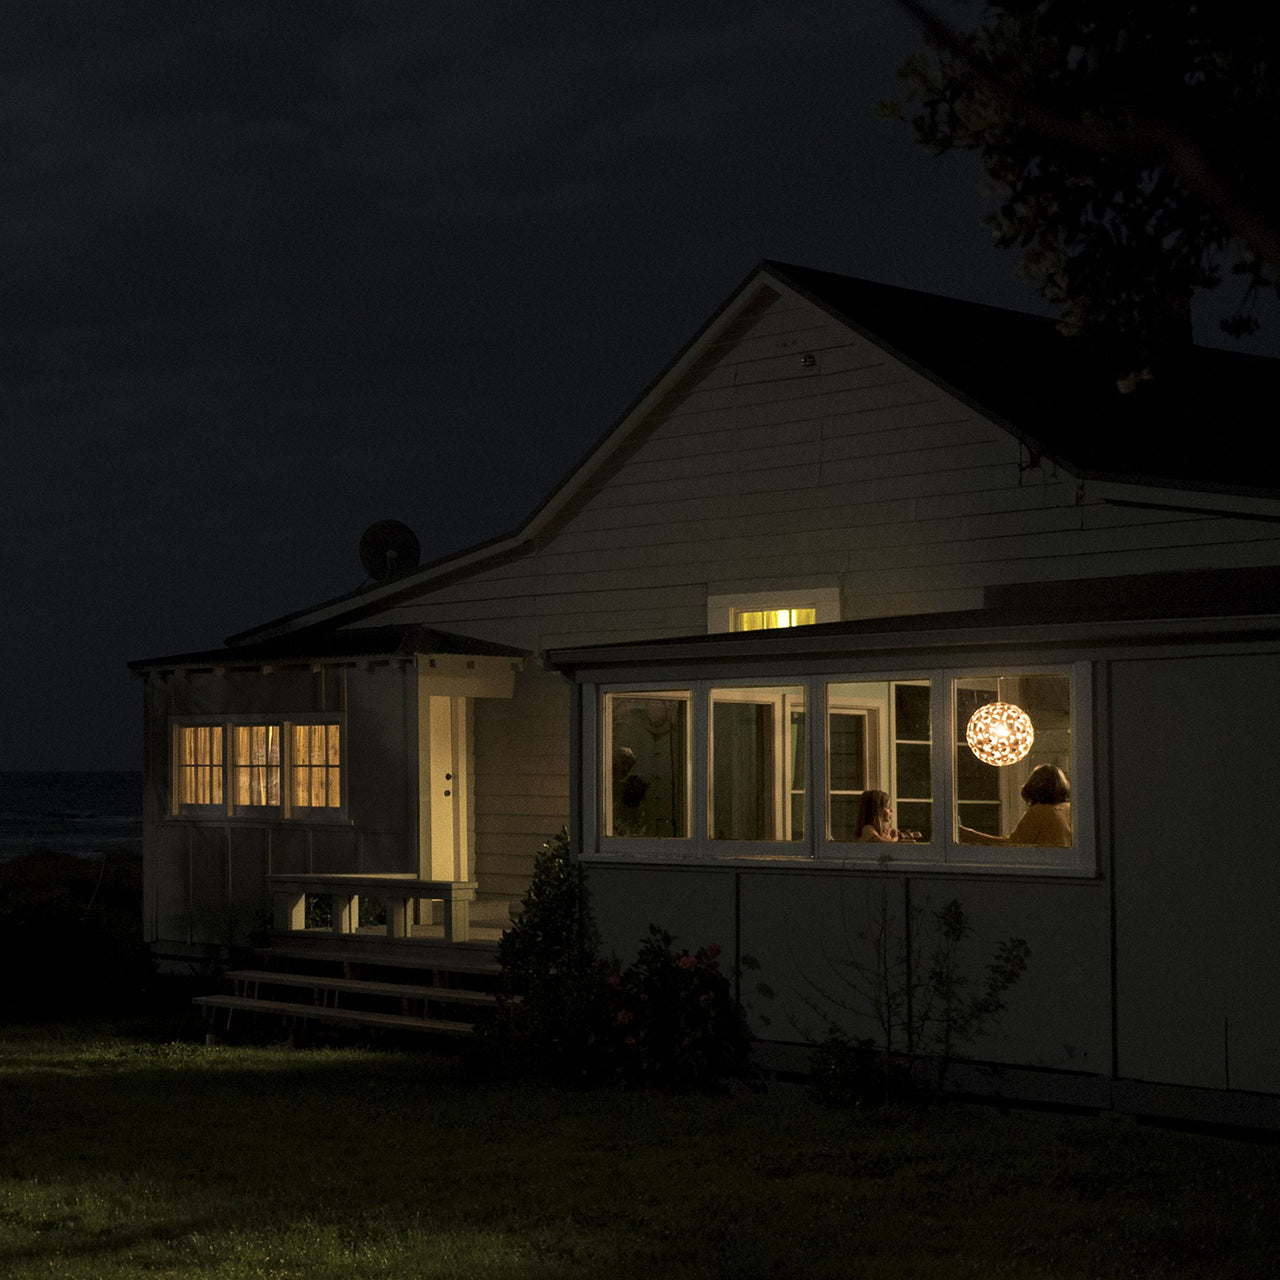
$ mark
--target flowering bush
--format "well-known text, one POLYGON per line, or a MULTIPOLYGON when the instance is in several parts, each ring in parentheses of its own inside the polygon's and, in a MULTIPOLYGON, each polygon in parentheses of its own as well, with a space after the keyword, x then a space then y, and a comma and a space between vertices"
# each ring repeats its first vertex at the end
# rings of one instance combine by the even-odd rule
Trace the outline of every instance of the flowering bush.
POLYGON ((750 1035, 743 1009, 734 997, 729 978, 719 970, 720 945, 714 944, 674 954, 671 934, 652 925, 634 964, 624 970, 611 969, 605 985, 613 1000, 614 1062, 618 1077, 624 1084, 682 1090, 706 1090, 722 1087, 729 1079, 745 1079, 748 1073, 750 1035))
POLYGON ((540 852, 520 914, 501 940, 502 990, 494 1014, 476 1027, 480 1069, 508 1077, 531 1076, 579 1085, 613 1082, 636 1086, 706 1091, 747 1075, 750 1038, 745 1015, 719 965, 719 944, 673 954, 671 935, 652 925, 634 964, 624 969, 616 957, 602 958, 582 872, 570 856, 567 832, 563 831, 540 852))

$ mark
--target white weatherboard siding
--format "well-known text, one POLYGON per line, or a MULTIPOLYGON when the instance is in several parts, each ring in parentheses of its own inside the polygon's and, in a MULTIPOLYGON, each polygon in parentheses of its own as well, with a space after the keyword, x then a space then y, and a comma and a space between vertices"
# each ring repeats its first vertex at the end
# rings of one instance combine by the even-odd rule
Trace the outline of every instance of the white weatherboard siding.
MULTIPOLYGON (((554 647, 697 633, 705 629, 707 595, 806 587, 839 587, 844 618, 859 618, 978 607, 988 585, 1277 562, 1280 552, 1276 526, 1262 522, 1104 504, 1051 464, 1025 469, 1026 451, 1009 433, 810 303, 784 290, 736 340, 719 344, 635 426, 614 462, 596 473, 564 515, 522 555, 430 592, 368 621, 415 622, 537 651, 554 647), (811 370, 799 363, 806 352, 817 358, 811 370)), ((484 892, 519 893, 534 851, 568 814, 567 698, 557 677, 528 671, 511 703, 478 702, 475 853, 484 892)))

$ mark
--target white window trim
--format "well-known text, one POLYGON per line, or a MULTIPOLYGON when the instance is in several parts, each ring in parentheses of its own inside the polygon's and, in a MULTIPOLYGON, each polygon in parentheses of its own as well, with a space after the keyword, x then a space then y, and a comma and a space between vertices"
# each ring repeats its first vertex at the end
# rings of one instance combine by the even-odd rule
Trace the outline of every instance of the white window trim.
POLYGON ((347 821, 349 797, 348 738, 346 716, 329 712, 317 712, 275 716, 262 713, 231 716, 204 716, 174 715, 169 718, 169 738, 170 754, 168 774, 169 798, 168 817, 184 821, 223 821, 232 820, 263 821, 287 820, 295 824, 306 823, 322 824, 347 821), (293 806, 291 800, 292 726, 305 724, 337 724, 339 728, 339 779, 340 806, 293 806), (235 802, 235 757, 234 730, 249 725, 270 725, 278 727, 281 734, 280 783, 281 803, 274 805, 240 805, 235 802), (185 727, 219 725, 223 730, 223 803, 210 805, 184 804, 179 801, 178 771, 180 767, 180 730, 185 727))
POLYGON ((817 624, 840 621, 840 587, 806 587, 770 591, 709 595, 707 599, 707 629, 709 634, 731 632, 734 612, 804 608, 815 608, 817 624))
POLYGON ((1039 664, 1001 664, 952 668, 904 667, 885 672, 835 672, 818 676, 763 672, 757 677, 601 684, 592 688, 591 712, 584 727, 582 763, 593 762, 583 781, 593 780, 592 794, 584 797, 584 849, 587 860, 672 862, 687 865, 727 864, 864 868, 908 872, 1008 873, 1083 877, 1096 875, 1092 667, 1087 661, 1039 664), (1032 675, 1063 672, 1071 677, 1072 795, 1072 847, 961 845, 953 836, 953 681, 959 678, 1032 675), (826 840, 826 688, 827 684, 927 680, 931 684, 933 841, 927 844, 841 842, 826 840), (808 731, 806 835, 803 840, 722 841, 711 838, 708 828, 711 689, 773 689, 804 686, 808 731), (603 806, 607 795, 600 772, 605 766, 605 694, 690 693, 692 745, 689 756, 690 836, 669 838, 606 837, 603 806))

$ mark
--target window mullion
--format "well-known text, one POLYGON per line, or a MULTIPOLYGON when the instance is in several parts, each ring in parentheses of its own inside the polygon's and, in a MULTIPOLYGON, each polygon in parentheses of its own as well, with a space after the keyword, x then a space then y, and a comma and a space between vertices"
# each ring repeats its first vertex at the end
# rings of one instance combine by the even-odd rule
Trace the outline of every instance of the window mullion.
POLYGON ((711 751, 710 735, 712 719, 710 715, 710 685, 706 682, 694 682, 691 695, 692 707, 692 756, 689 781, 693 846, 698 855, 706 856, 711 848, 711 835, 709 825, 711 777, 710 771, 711 751))

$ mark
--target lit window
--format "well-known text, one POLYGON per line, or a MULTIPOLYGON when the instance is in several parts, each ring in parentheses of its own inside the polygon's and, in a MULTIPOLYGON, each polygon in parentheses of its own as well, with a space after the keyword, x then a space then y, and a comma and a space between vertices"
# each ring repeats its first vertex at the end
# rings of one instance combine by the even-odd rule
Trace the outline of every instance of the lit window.
POLYGON ((911 833, 917 843, 928 843, 933 839, 930 686, 928 681, 859 681, 827 685, 827 839, 836 842, 858 842, 863 793, 872 790, 885 791, 893 810, 893 826, 911 833))
POLYGON ((179 804, 183 806, 222 805, 224 800, 223 780, 224 776, 223 729, 222 725, 185 725, 178 728, 176 747, 176 790, 179 804))
POLYGON ((815 607, 789 608, 761 610, 735 610, 733 614, 733 631, 747 631, 813 625, 817 619, 817 611, 815 607))
POLYGON ((255 724, 234 726, 233 795, 237 806, 250 807, 278 806, 280 802, 281 746, 281 730, 278 724, 255 724))
POLYGON ((1071 815, 1088 832, 1093 813, 1087 785, 1068 803, 1073 764, 1088 774, 1073 752, 1072 721, 1087 670, 1082 663, 1070 671, 983 675, 944 671, 873 678, 806 676, 792 684, 750 685, 697 679, 678 689, 601 691, 599 835, 611 838, 601 854, 659 854, 624 840, 678 837, 686 842, 679 855, 706 858, 811 858, 831 863, 1092 872, 1092 842, 1074 834, 1071 815), (1000 765, 985 763, 965 738, 969 721, 983 707, 978 726, 994 726, 995 745, 973 738, 978 751, 1004 761, 1028 745, 1026 755, 1000 765), (884 833, 885 804, 891 809, 889 841, 861 840, 869 821, 884 833))
MULTIPOLYGON (((1071 678, 1065 673, 960 678, 954 681, 954 824, 956 840, 965 844, 1002 844, 1068 847, 1073 843, 1069 791, 1072 774, 1071 678), (979 740, 971 744, 966 733, 977 712, 998 703, 1022 712, 1030 730, 1016 747, 1009 764, 989 764, 979 757, 987 754, 979 740)), ((978 715, 975 732, 988 717, 978 715)))
POLYGON ((687 692, 646 694, 605 695, 606 757, 604 811, 606 836, 687 839, 689 832, 690 701, 687 692))
POLYGON ((292 743, 290 763, 291 783, 291 801, 294 807, 335 808, 340 806, 340 729, 337 723, 293 724, 292 729, 292 743))
POLYGON ((255 810, 273 810, 272 817, 316 818, 342 808, 342 730, 339 721, 298 722, 287 720, 271 723, 175 724, 173 734, 173 776, 172 811, 175 815, 204 807, 228 816, 255 810))

